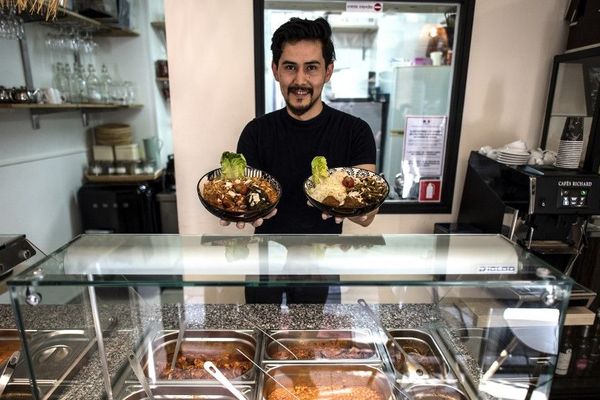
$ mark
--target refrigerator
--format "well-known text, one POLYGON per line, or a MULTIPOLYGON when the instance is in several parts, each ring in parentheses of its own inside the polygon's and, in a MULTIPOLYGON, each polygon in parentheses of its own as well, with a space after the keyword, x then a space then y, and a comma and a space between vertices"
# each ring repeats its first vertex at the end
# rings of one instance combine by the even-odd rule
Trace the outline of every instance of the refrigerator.
POLYGON ((453 66, 449 65, 434 66, 430 65, 416 65, 414 66, 398 66, 393 68, 391 73, 381 74, 380 80, 382 89, 390 91, 390 100, 386 131, 384 135, 385 140, 382 157, 382 171, 391 186, 391 197, 398 199, 416 199, 418 191, 412 190, 403 190, 404 183, 413 187, 418 186, 418 180, 411 182, 404 182, 400 175, 402 171, 404 134, 405 128, 406 116, 424 115, 433 116, 448 116, 451 90, 453 66))

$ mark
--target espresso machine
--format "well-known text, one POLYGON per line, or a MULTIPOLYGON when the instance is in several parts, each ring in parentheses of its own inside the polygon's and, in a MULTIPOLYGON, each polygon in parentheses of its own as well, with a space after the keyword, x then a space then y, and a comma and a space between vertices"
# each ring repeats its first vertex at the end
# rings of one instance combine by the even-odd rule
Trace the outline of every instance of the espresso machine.
MULTIPOLYGON (((500 233, 512 241, 526 248, 567 275, 576 275, 573 270, 576 261, 584 250, 586 243, 586 230, 588 222, 592 216, 600 214, 600 175, 582 170, 561 169, 551 166, 526 165, 518 166, 506 165, 476 152, 471 152, 469 159, 461 205, 457 219, 458 225, 469 226, 483 233, 500 233)), ((581 296, 580 305, 589 306, 596 294, 578 285, 572 293, 572 302, 581 296)))

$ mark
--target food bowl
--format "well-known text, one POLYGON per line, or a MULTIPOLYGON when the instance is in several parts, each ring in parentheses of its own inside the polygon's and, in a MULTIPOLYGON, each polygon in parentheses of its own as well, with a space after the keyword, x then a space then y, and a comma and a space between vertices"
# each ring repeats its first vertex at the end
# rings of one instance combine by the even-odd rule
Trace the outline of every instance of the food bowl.
POLYGON ((221 168, 215 169, 205 174, 199 181, 197 185, 197 191, 199 199, 203 206, 212 214, 224 220, 235 222, 252 222, 269 214, 277 205, 281 197, 281 186, 277 180, 267 173, 251 167, 245 167, 244 177, 249 178, 260 178, 268 182, 277 193, 276 201, 264 207, 255 208, 251 210, 239 211, 228 210, 217 206, 204 199, 203 192, 204 185, 208 182, 222 177, 221 168))
POLYGON ((315 207, 327 214, 337 217, 354 217, 364 215, 380 207, 387 197, 389 193, 389 186, 386 180, 376 173, 361 168, 351 167, 339 167, 328 169, 329 175, 339 171, 345 172, 349 176, 355 179, 372 179, 382 185, 383 189, 380 196, 376 200, 369 202, 363 206, 355 207, 334 206, 325 204, 312 197, 310 193, 317 186, 313 181, 312 176, 305 180, 303 187, 304 192, 309 202, 315 207))

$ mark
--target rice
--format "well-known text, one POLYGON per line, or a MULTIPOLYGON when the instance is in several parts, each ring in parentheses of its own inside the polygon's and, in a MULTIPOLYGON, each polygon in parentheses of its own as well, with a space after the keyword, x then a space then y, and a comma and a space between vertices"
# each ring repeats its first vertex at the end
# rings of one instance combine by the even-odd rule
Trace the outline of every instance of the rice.
POLYGON ((348 174, 344 171, 336 171, 326 178, 321 179, 320 183, 316 185, 314 189, 310 189, 309 193, 311 197, 320 202, 328 196, 334 196, 338 202, 342 203, 347 196, 346 187, 343 186, 342 181, 348 174))

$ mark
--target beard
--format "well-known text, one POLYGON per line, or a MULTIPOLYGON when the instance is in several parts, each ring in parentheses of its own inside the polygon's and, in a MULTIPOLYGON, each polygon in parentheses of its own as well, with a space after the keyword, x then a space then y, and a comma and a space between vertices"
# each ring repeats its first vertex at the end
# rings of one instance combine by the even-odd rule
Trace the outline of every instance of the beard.
POLYGON ((313 89, 309 87, 293 86, 288 87, 288 97, 285 99, 287 108, 295 115, 300 116, 304 114, 311 109, 316 102, 317 102, 318 98, 313 97, 313 89), (310 97, 310 102, 305 105, 298 105, 300 106, 295 105, 289 100, 291 96, 294 96, 296 90, 305 90, 310 97))

